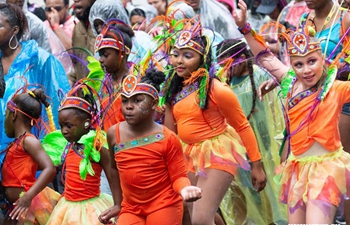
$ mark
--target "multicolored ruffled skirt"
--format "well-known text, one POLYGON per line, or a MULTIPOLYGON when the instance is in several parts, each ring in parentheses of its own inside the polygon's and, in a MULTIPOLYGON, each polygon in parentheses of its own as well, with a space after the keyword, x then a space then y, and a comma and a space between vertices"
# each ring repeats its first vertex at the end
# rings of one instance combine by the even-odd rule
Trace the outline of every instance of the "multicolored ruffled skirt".
POLYGON ((245 170, 250 170, 250 166, 247 160, 246 154, 246 150, 243 144, 239 135, 232 127, 228 126, 227 130, 223 133, 211 139, 198 143, 191 144, 187 144, 183 143, 183 149, 186 160, 184 161, 186 162, 188 171, 194 172, 198 175, 206 176, 205 169, 209 168, 216 169, 228 172, 234 176, 238 167, 239 167, 245 170))
POLYGON ((327 210, 327 206, 333 205, 338 207, 342 199, 350 196, 350 154, 344 151, 341 148, 333 152, 324 154, 319 156, 306 156, 301 158, 297 158, 291 154, 286 162, 285 162, 276 168, 276 175, 274 179, 280 186, 280 202, 287 204, 291 213, 309 201, 315 200, 319 200, 324 203, 327 210))
POLYGON ((27 212, 22 213, 19 219, 17 224, 34 225, 45 225, 49 219, 50 216, 57 202, 60 197, 60 194, 50 188, 47 187, 44 189, 38 194, 33 198, 30 206, 27 212))
POLYGON ((98 218, 101 213, 114 205, 112 197, 109 195, 101 193, 100 196, 92 198, 87 200, 76 202, 65 200, 64 196, 60 199, 51 215, 47 225, 78 224, 91 225, 97 225, 101 224, 98 218))

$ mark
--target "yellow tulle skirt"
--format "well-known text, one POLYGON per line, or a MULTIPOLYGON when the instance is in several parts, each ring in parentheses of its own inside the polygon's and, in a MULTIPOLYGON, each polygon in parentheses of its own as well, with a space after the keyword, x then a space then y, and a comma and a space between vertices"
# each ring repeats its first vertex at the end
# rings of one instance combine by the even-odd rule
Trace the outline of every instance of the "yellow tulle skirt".
POLYGON ((188 170, 197 174, 198 175, 206 175, 205 170, 206 168, 216 169, 228 172, 234 176, 238 167, 239 167, 245 170, 249 170, 250 166, 247 160, 246 151, 245 147, 244 147, 240 137, 236 131, 232 127, 228 126, 227 130, 222 134, 215 137, 211 139, 206 140, 200 143, 188 144, 183 143, 183 149, 185 157, 188 170))
POLYGON ((23 213, 22 214, 19 219, 17 224, 32 225, 45 225, 49 219, 50 216, 57 202, 60 197, 60 194, 50 188, 47 187, 44 189, 37 195, 33 198, 30 206, 27 212, 23 213))
POLYGON ((98 217, 101 213, 114 205, 112 197, 109 195, 103 193, 98 197, 92 198, 87 200, 76 202, 69 201, 62 197, 57 204, 53 212, 52 213, 47 225, 87 225, 103 225, 99 221, 98 217))
POLYGON ((276 168, 276 175, 274 179, 280 186, 279 196, 282 203, 288 204, 289 210, 293 212, 308 201, 317 200, 323 201, 325 206, 330 205, 339 206, 342 199, 350 196, 350 154, 341 149, 318 156, 308 156, 300 158, 297 158, 291 154, 286 162, 285 162, 276 168))

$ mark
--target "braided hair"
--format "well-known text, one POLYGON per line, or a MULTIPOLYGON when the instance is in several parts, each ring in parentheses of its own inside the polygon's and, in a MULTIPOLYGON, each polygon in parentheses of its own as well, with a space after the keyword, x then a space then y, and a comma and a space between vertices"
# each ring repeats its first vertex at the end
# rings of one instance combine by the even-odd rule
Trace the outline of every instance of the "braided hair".
MULTIPOLYGON (((168 81, 165 83, 170 82, 169 86, 167 87, 163 90, 166 103, 171 104, 173 99, 177 93, 178 93, 182 90, 184 78, 177 75, 174 68, 171 65, 170 71, 169 69, 168 79, 172 79, 168 81)), ((204 68, 209 71, 209 67, 210 69, 212 65, 212 55, 211 48, 208 48, 208 52, 205 58, 202 54, 200 58, 201 60, 199 69, 200 68, 204 68)), ((201 44, 204 48, 208 45, 210 44, 205 36, 202 36, 197 38, 197 40, 193 40, 196 42, 201 44)), ((210 77, 209 82, 209 91, 211 86, 213 77, 210 77)), ((204 108, 205 110, 207 107, 209 98, 206 98, 206 100, 204 108)), ((201 82, 201 79, 206 79, 204 76, 197 81, 201 82)))
POLYGON ((249 120, 251 116, 254 112, 256 103, 257 96, 257 92, 255 83, 253 75, 254 75, 253 62, 249 59, 253 56, 251 52, 248 48, 247 44, 239 40, 237 40, 229 39, 222 42, 217 46, 217 55, 221 57, 219 58, 226 59, 232 56, 235 61, 239 59, 241 57, 242 53, 248 61, 242 63, 246 63, 249 72, 249 76, 252 88, 252 107, 249 114, 248 113, 247 119, 249 120))

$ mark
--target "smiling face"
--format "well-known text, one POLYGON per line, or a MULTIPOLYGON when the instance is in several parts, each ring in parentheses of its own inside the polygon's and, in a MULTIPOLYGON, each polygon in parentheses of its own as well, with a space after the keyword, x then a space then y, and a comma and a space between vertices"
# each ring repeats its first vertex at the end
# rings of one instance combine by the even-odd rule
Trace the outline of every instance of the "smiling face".
POLYGON ((153 120, 154 111, 158 103, 158 101, 151 97, 145 94, 137 94, 128 98, 122 95, 122 112, 126 121, 129 125, 136 125, 148 120, 153 120))
POLYGON ((201 63, 201 55, 197 52, 189 48, 185 48, 179 49, 175 48, 172 50, 171 59, 171 63, 174 68, 175 69, 178 76, 183 78, 185 79, 191 77, 191 73, 195 71, 200 67, 201 63))
POLYGON ((59 124, 61 128, 61 131, 63 135, 68 142, 73 143, 79 141, 81 137, 89 131, 89 127, 85 127, 86 122, 90 123, 90 119, 88 119, 86 115, 76 111, 80 109, 64 109, 59 112, 58 120, 59 118, 59 124))
POLYGON ((324 68, 324 63, 325 65, 323 54, 319 51, 315 52, 313 52, 308 54, 305 56, 295 56, 291 57, 291 64, 296 74, 298 80, 301 82, 305 89, 309 88, 314 87, 321 78, 323 74, 324 68))

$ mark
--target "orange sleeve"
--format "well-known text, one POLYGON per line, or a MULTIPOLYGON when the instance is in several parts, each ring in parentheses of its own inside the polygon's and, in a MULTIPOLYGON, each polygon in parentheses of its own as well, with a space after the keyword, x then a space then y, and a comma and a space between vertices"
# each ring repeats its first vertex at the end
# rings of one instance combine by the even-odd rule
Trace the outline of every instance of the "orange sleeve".
POLYGON ((173 188, 176 193, 180 193, 181 189, 186 186, 190 186, 191 185, 189 180, 187 176, 187 172, 184 160, 184 154, 183 156, 182 146, 178 138, 172 131, 168 130, 166 131, 171 133, 169 136, 168 143, 168 147, 166 155, 166 160, 168 167, 170 178, 173 188))
POLYGON ((237 132, 241 138, 245 147, 246 147, 249 159, 253 162, 261 159, 261 157, 255 135, 241 107, 237 97, 231 89, 225 84, 215 79, 213 80, 213 84, 211 92, 214 99, 213 100, 217 105, 221 114, 225 117, 229 125, 231 125, 237 132))
POLYGON ((335 81, 333 85, 334 85, 336 91, 339 97, 339 103, 345 103, 350 102, 350 81, 335 81))

